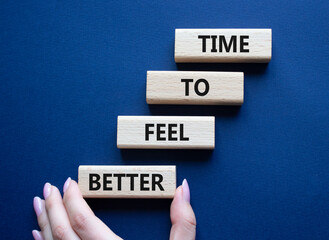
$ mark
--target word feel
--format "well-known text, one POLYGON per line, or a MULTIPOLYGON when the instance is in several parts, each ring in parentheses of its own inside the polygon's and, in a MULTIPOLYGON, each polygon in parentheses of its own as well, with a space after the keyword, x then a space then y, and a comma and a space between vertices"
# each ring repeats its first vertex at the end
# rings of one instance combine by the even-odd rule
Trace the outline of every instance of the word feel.
POLYGON ((184 124, 180 124, 168 123, 170 124, 160 123, 155 124, 151 123, 146 123, 145 126, 145 141, 149 141, 150 139, 150 135, 156 134, 156 140, 159 141, 167 141, 165 140, 172 141, 189 141, 189 138, 184 136, 184 124), (179 128, 178 130, 178 126, 179 124, 179 128))

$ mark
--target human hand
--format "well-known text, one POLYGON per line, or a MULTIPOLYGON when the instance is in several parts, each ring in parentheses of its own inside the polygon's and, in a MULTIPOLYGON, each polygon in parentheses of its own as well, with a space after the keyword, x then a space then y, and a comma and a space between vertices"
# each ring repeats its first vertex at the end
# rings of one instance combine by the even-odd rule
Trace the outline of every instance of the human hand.
MULTIPOLYGON (((46 183, 43 190, 44 200, 38 197, 34 198, 33 203, 34 209, 36 213, 39 226, 42 231, 33 230, 32 233, 35 240, 50 240, 54 239, 63 240, 117 240, 121 238, 114 233, 98 218, 94 214, 82 196, 78 186, 75 181, 68 178, 63 187, 64 196, 62 197, 57 187, 50 184, 46 183)), ((188 184, 185 179, 181 185, 176 190, 175 195, 170 208, 170 214, 172 225, 170 233, 170 240, 194 240, 196 232, 196 221, 194 213, 190 203, 190 193, 188 184)))

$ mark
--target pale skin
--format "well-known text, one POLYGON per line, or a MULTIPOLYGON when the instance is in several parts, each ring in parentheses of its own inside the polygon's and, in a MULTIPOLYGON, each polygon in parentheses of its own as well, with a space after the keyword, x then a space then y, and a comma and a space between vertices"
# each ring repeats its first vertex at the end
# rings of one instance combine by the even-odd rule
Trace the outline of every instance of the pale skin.
MULTIPOLYGON (((46 183, 44 187, 44 200, 35 196, 33 203, 39 226, 42 231, 33 230, 32 234, 35 240, 98 240, 118 240, 122 238, 117 235, 98 218, 95 215, 82 196, 76 182, 69 177, 63 186, 63 198, 57 187, 50 184, 46 183)), ((175 195, 170 208, 170 216, 172 224, 169 240, 194 240, 196 233, 196 221, 194 213, 190 203, 190 192, 188 184, 185 179, 181 185, 176 190, 175 195)))

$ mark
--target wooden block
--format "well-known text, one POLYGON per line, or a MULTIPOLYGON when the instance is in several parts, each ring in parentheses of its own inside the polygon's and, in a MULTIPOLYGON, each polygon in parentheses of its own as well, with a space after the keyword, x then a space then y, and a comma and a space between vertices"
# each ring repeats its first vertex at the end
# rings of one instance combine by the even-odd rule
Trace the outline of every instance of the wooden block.
POLYGON ((117 137, 117 147, 120 148, 145 149, 213 149, 215 146, 215 117, 189 117, 167 116, 118 116, 117 137))
POLYGON ((175 36, 175 61, 178 62, 256 62, 268 62, 271 60, 272 44, 272 29, 176 29, 175 36))
POLYGON ((176 166, 79 166, 79 179, 78 184, 83 196, 87 198, 173 198, 176 187, 176 166))
POLYGON ((146 99, 148 104, 183 104, 206 105, 240 105, 243 103, 244 91, 244 76, 242 72, 201 72, 179 71, 147 71, 147 92, 146 99))

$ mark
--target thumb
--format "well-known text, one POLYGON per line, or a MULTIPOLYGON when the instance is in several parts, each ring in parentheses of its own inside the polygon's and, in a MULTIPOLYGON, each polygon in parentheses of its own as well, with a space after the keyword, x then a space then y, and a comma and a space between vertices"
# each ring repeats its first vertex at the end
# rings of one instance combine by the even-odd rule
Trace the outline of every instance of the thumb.
POLYGON ((190 204, 190 192, 188 184, 185 178, 181 186, 179 186, 176 190, 173 201, 171 205, 170 214, 172 225, 170 236, 170 240, 194 240, 196 235, 196 220, 195 215, 192 208, 190 204))

